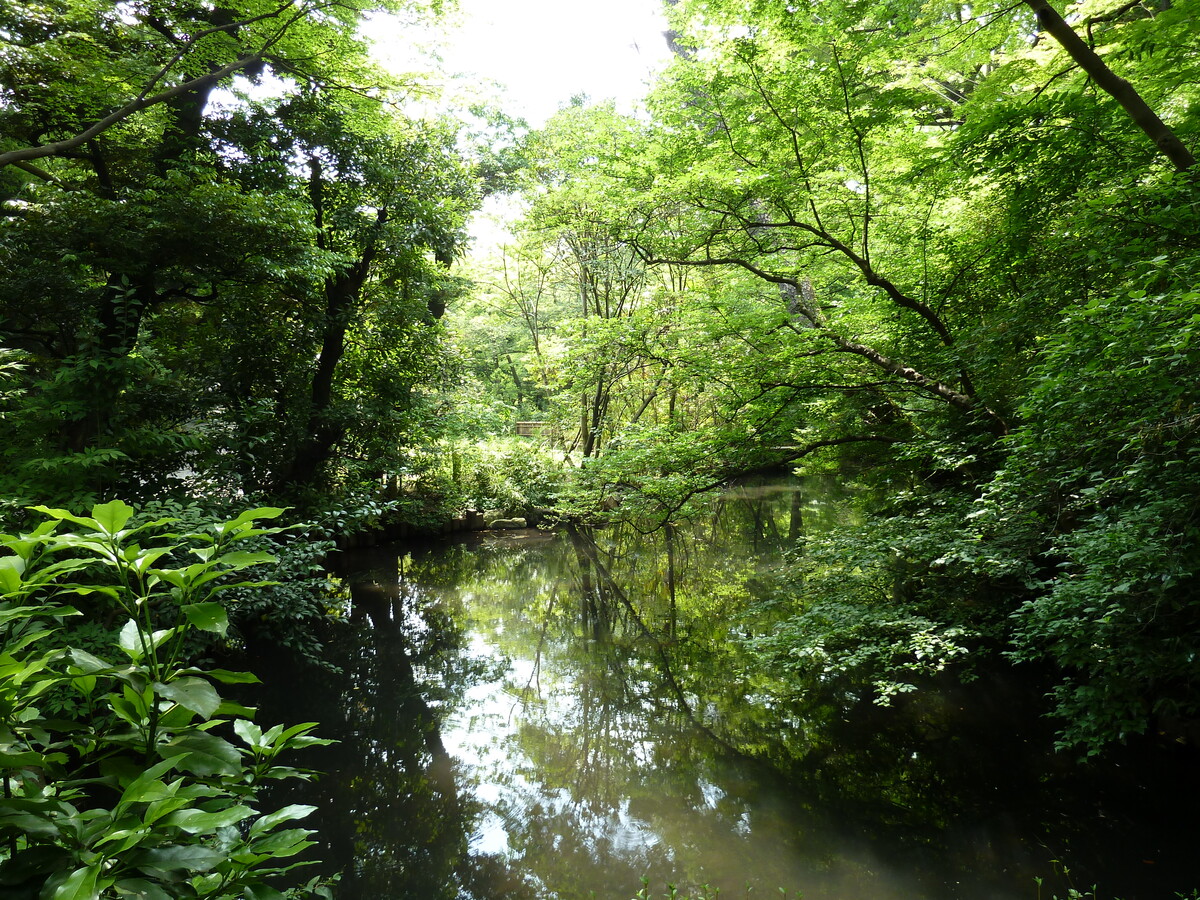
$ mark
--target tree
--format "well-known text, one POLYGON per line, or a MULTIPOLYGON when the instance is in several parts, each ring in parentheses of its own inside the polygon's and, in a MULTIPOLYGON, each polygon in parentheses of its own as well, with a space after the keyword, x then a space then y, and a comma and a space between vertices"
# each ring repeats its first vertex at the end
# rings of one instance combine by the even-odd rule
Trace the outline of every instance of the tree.
POLYGON ((642 228, 628 235, 649 262, 670 260, 682 265, 744 269, 778 290, 777 302, 807 334, 801 338, 836 353, 854 354, 891 380, 1004 430, 1003 417, 979 396, 968 350, 960 345, 960 324, 946 309, 934 285, 920 282, 929 269, 929 237, 938 213, 914 186, 914 154, 931 139, 911 129, 919 99, 881 66, 879 40, 864 25, 863 34, 840 34, 847 22, 816 21, 808 31, 789 21, 776 26, 769 21, 757 21, 749 34, 717 40, 715 56, 682 55, 656 101, 663 123, 654 189, 642 207, 642 228), (894 318, 903 328, 883 344, 865 336, 880 317, 894 318))
POLYGON ((115 488, 137 497, 185 481, 211 495, 269 488, 274 491, 369 477, 391 461, 420 401, 416 386, 440 367, 436 315, 456 288, 445 272, 474 196, 470 173, 453 148, 453 129, 442 123, 405 120, 394 107, 399 85, 373 68, 355 31, 366 4, 323 6, 251 1, 214 8, 160 4, 69 4, 45 16, 25 15, 8 3, 0 77, 7 99, 0 113, 15 161, 2 172, 6 214, 0 221, 0 327, 4 343, 26 353, 26 382, 15 424, 22 440, 7 449, 15 469, 8 490, 30 497, 58 487, 87 498, 115 488), (375 457, 369 466, 334 466, 337 455, 375 457))
POLYGON ((13 164, 38 177, 43 177, 28 161, 70 155, 147 109, 163 116, 175 140, 194 139, 212 92, 238 72, 260 79, 267 70, 280 77, 322 78, 320 70, 310 68, 312 49, 322 43, 345 50, 354 43, 351 30, 371 4, 356 2, 334 4, 293 0, 248 0, 211 7, 195 3, 172 7, 157 3, 108 4, 87 2, 64 4, 58 17, 27 14, 23 5, 7 0, 0 11, 4 25, 5 69, 3 81, 11 103, 5 114, 8 142, 28 144, 0 151, 0 168, 13 164))
POLYGON ((994 122, 981 99, 1002 106, 991 85, 1013 88, 1012 73, 1029 74, 1024 24, 999 10, 925 4, 864 8, 834 4, 814 14, 783 11, 770 3, 753 6, 674 4, 677 59, 656 103, 663 134, 653 200, 644 204, 644 231, 631 235, 649 258, 699 266, 740 267, 781 288, 792 311, 840 352, 858 355, 872 366, 958 410, 989 420, 992 431, 1005 431, 1006 399, 981 380, 970 333, 981 311, 977 306, 957 312, 952 304, 965 261, 937 259, 939 239, 970 186, 945 152, 957 143, 958 126, 976 116, 994 122), (896 315, 904 327, 904 344, 887 347, 865 336, 864 323, 879 315, 896 315), (662 228, 678 206, 691 218, 683 227, 662 228), (856 322, 849 313, 851 304, 866 317, 856 322))
POLYGON ((1113 72, 1104 61, 1071 27, 1046 0, 1023 0, 1034 13, 1039 26, 1052 36, 1097 85, 1116 100, 1135 123, 1178 170, 1185 171, 1195 165, 1195 157, 1170 127, 1166 125, 1131 84, 1113 72))
POLYGON ((800 539, 790 590, 768 600, 779 627, 768 656, 878 683, 881 702, 915 687, 892 678, 936 643, 940 661, 954 666, 1002 649, 1013 659, 1050 661, 1062 740, 1089 748, 1193 717, 1198 706, 1182 648, 1194 639, 1194 528, 1181 485, 1191 480, 1189 402, 1174 386, 1191 384, 1190 317, 1195 317, 1196 189, 1186 148, 1194 129, 1196 23, 1177 8, 1083 4, 1071 11, 1068 31, 1041 6, 981 7, 953 3, 827 4, 810 8, 681 0, 671 5, 676 59, 651 98, 649 121, 624 121, 622 139, 581 112, 561 119, 558 146, 579 147, 557 180, 543 183, 534 211, 556 210, 558 228, 585 227, 611 247, 637 253, 649 293, 641 311, 594 343, 572 335, 593 369, 629 358, 645 366, 672 406, 609 405, 608 437, 579 479, 598 496, 623 498, 616 516, 655 511, 662 522, 689 512, 688 498, 744 472, 800 462, 811 472, 835 468, 877 489, 868 520, 826 535, 800 539), (683 427, 673 413, 680 400, 700 412, 683 427))
POLYGON ((597 192, 596 157, 613 159, 636 153, 637 135, 609 104, 588 108, 575 103, 559 112, 535 138, 530 154, 538 188, 529 213, 534 230, 552 239, 565 274, 564 283, 578 304, 568 380, 577 400, 578 431, 569 446, 586 458, 594 457, 612 428, 610 413, 615 389, 638 368, 637 358, 616 348, 612 340, 642 305, 647 287, 646 272, 631 248, 612 237, 612 219, 622 213, 597 192))

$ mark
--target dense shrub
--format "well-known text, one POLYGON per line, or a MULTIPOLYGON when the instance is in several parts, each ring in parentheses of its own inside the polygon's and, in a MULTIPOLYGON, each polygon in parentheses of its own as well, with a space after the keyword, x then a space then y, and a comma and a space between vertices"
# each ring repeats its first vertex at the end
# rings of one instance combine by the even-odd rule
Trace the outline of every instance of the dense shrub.
POLYGON ((185 651, 194 632, 224 635, 229 625, 222 595, 234 586, 253 587, 233 580, 244 570, 272 561, 268 553, 243 548, 254 539, 278 530, 259 526, 283 510, 259 509, 191 531, 175 532, 170 517, 133 526, 134 510, 118 500, 93 507, 90 517, 39 506, 45 522, 28 533, 0 537, 7 555, 0 556, 0 763, 6 797, 0 805, 0 879, 8 896, 72 900, 100 897, 179 898, 272 898, 331 894, 317 882, 283 892, 270 884, 300 864, 295 857, 310 845, 308 830, 285 826, 312 813, 313 807, 293 805, 265 813, 261 794, 269 782, 310 775, 281 763, 280 755, 290 749, 326 742, 310 735, 314 723, 264 728, 253 721, 253 711, 220 696, 219 685, 256 681, 251 674, 194 666, 185 651), (54 646, 54 632, 84 610, 93 621, 121 620, 115 640, 107 647, 54 646))

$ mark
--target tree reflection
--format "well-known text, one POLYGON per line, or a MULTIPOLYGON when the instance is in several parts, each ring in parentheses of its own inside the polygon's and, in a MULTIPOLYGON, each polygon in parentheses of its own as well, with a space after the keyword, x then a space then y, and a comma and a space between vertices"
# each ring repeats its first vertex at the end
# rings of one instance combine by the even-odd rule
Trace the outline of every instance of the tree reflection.
POLYGON ((1026 711, 1037 699, 1033 687, 985 673, 972 685, 942 683, 882 710, 845 682, 831 677, 779 693, 751 658, 746 637, 772 628, 772 565, 796 535, 854 515, 847 504, 822 502, 819 483, 804 489, 732 493, 698 519, 646 535, 630 527, 474 538, 434 550, 375 556, 352 577, 353 617, 342 648, 344 677, 306 695, 306 717, 343 724, 321 731, 344 742, 313 766, 325 769, 323 828, 346 875, 338 897, 629 900, 643 883, 721 887, 721 897, 776 896, 780 888, 812 898, 1028 898, 1036 875, 1046 879, 1045 893, 1067 893, 1049 861, 1068 858, 1076 871, 1106 873, 1104 857, 1140 852, 1117 816, 1097 814, 1113 793, 1045 758, 1026 711))
POLYGON ((342 674, 314 682, 311 673, 291 673, 297 684, 303 677, 304 691, 278 701, 303 708, 303 715, 321 721, 321 733, 340 742, 317 753, 310 765, 326 772, 315 786, 324 865, 342 874, 336 895, 343 900, 387 897, 399 900, 460 897, 523 898, 529 893, 503 862, 470 851, 469 844, 480 806, 458 783, 466 781, 441 738, 444 715, 482 671, 464 652, 460 609, 437 586, 458 581, 474 562, 468 554, 424 554, 402 557, 392 551, 360 555, 350 582, 352 621, 339 634, 336 647, 342 674))
POLYGON ((1097 835, 1094 811, 1067 798, 1094 795, 1096 788, 1047 755, 1027 712, 1038 700, 1034 687, 985 673, 970 687, 946 681, 883 710, 847 683, 830 678, 776 695, 746 653, 744 635, 770 628, 770 566, 799 529, 821 529, 852 510, 819 501, 818 484, 805 495, 796 490, 725 497, 708 517, 648 535, 630 527, 569 531, 532 561, 515 562, 504 549, 482 551, 476 580, 468 584, 478 622, 492 622, 492 637, 517 664, 510 685, 514 726, 506 751, 476 768, 476 779, 494 787, 505 857, 534 880, 542 896, 629 898, 644 876, 659 884, 721 886, 724 896, 741 896, 748 882, 760 895, 787 888, 812 897, 1027 897, 1036 875, 1061 894, 1068 888, 1051 859, 1097 860, 1101 854, 1082 846, 1118 846, 1120 833, 1097 835))
MULTIPOLYGON (((479 620, 500 623, 495 638, 514 660, 536 647, 531 677, 509 686, 521 698, 515 752, 500 759, 479 778, 498 787, 511 864, 534 874, 545 895, 632 897, 642 878, 696 887, 707 882, 737 897, 748 883, 762 891, 803 884, 808 896, 834 895, 867 877, 871 862, 848 848, 843 834, 789 796, 785 782, 727 737, 734 703, 753 709, 729 659, 736 651, 731 635, 747 608, 746 583, 757 576, 766 551, 778 551, 795 519, 791 497, 751 495, 734 498, 701 522, 646 535, 631 528, 567 530, 560 544, 545 554, 558 584, 569 587, 569 602, 559 592, 543 592, 545 603, 531 605, 523 591, 471 584, 479 620), (794 836, 799 829, 810 835, 798 855, 794 836), (729 548, 757 543, 760 555, 729 548)), ((530 584, 507 574, 499 584, 530 584)), ((891 891, 877 883, 874 897, 891 891)))

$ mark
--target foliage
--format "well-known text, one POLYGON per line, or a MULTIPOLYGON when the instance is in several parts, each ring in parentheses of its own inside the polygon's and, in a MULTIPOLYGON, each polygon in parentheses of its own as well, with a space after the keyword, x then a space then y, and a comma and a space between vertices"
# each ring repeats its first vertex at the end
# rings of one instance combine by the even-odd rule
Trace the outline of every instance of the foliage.
MULTIPOLYGON (((988 497, 990 514, 1004 517, 1014 528, 1038 524, 1047 536, 1037 594, 1014 614, 1016 659, 1053 659, 1065 676, 1054 692, 1065 744, 1083 744, 1093 753, 1105 741, 1143 732, 1151 722, 1186 721, 1200 712, 1190 638, 1200 620, 1194 589, 1200 552, 1194 487, 1200 472, 1194 437, 1199 418, 1191 385, 1200 373, 1196 337, 1200 323, 1200 292, 1179 289, 1157 294, 1138 287, 1118 296, 1099 296, 1071 311, 1060 334, 1046 345, 1025 410, 1027 425, 1013 437, 1011 456, 988 497)), ((1159 282, 1164 275, 1151 265, 1146 278, 1159 282)))
MULTIPOLYGON (((284 826, 309 814, 313 807, 289 806, 263 814, 260 793, 273 780, 309 777, 278 759, 284 751, 326 742, 311 736, 312 724, 264 729, 252 721, 253 711, 222 697, 216 685, 256 681, 251 674, 193 667, 182 652, 192 631, 225 634, 229 620, 220 596, 238 583, 229 578, 270 558, 242 547, 247 541, 276 530, 259 524, 283 511, 264 507, 190 533, 171 533, 172 519, 157 519, 132 528, 134 510, 118 500, 93 507, 90 517, 39 506, 47 520, 29 533, 4 536, 2 622, 4 630, 2 756, 6 796, 0 808, 1 872, 13 895, 61 899, 98 897, 281 897, 270 883, 303 863, 293 858, 311 844, 308 830, 284 826), (126 617, 106 659, 78 647, 45 650, 49 638, 76 609, 62 603, 73 596, 126 617), (72 696, 80 707, 78 718, 48 717, 43 710, 55 694, 72 696)), ((331 896, 326 888, 312 882, 286 894, 331 896)))
MULTIPOLYGON (((407 102, 419 88, 377 71, 361 36, 365 1, 326 8, 239 0, 216 7, 150 2, 114 7, 71 0, 33 11, 0 1, 0 413, 8 438, 0 452, 0 514, 17 523, 35 503, 84 507, 116 494, 141 502, 174 497, 229 510, 249 496, 294 504, 318 522, 280 551, 276 587, 231 592, 233 625, 247 639, 264 616, 283 644, 317 655, 314 627, 339 599, 315 570, 333 534, 391 516, 431 524, 472 505, 526 511, 555 503, 568 518, 673 523, 703 510, 697 498, 742 475, 772 471, 841 472, 871 486, 872 510, 855 527, 801 537, 776 597, 758 598, 774 633, 750 635, 739 653, 760 656, 764 680, 870 685, 884 698, 997 650, 1020 663, 1045 663, 1064 742, 1093 750, 1160 725, 1168 730, 1200 715, 1188 648, 1195 638, 1194 385, 1200 206, 1194 173, 1172 171, 1127 109, 1034 14, 1035 4, 829 3, 803 8, 758 1, 680 0, 669 4, 673 58, 638 117, 578 98, 538 130, 479 106, 463 122, 417 117, 407 102), (506 190, 524 215, 497 257, 452 272, 478 193, 506 190), (517 420, 541 422, 540 447, 502 442, 517 420)), ((1088 48, 1186 144, 1200 135, 1196 22, 1185 4, 1123 5, 1084 0, 1068 16, 1088 48)), ((423 18, 441 4, 389 2, 386 7, 423 18)))
MULTIPOLYGON (((345 592, 327 572, 328 559, 336 549, 336 536, 363 531, 378 523, 384 508, 377 502, 370 501, 333 508, 328 505, 311 518, 241 538, 242 550, 261 554, 262 560, 247 573, 254 581, 225 588, 222 599, 229 619, 227 632, 220 634, 192 629, 184 643, 184 654, 199 659, 247 653, 267 645, 283 649, 302 664, 328 668, 330 664, 323 647, 345 604, 345 592)), ((203 504, 166 499, 140 504, 131 522, 131 528, 168 518, 176 532, 191 533, 204 531, 211 522, 233 515, 223 503, 203 504)), ((83 646, 90 651, 93 643, 111 642, 118 632, 113 614, 104 607, 91 607, 84 615, 68 619, 52 640, 56 645, 83 646)))
MULTIPOLYGON (((560 448, 584 460, 558 497, 562 510, 581 520, 678 521, 701 508, 694 499, 742 474, 799 466, 806 472, 839 471, 871 486, 870 512, 854 527, 800 537, 780 587, 757 605, 771 633, 748 635, 744 655, 781 691, 823 683, 885 699, 999 652, 1045 671, 1063 743, 1093 751, 1156 727, 1172 731, 1200 715, 1190 650, 1196 636, 1193 421, 1195 277, 1200 220, 1195 175, 1172 171, 1131 116, 1038 27, 1028 8, 933 3, 825 4, 820 10, 708 0, 681 0, 669 9, 674 60, 655 86, 644 118, 620 117, 607 105, 572 104, 527 140, 527 212, 506 258, 486 274, 471 332, 505 342, 490 371, 519 391, 492 395, 519 406, 532 396, 560 448)), ((1074 27, 1186 144, 1197 134, 1194 50, 1200 29, 1176 8, 1122 7, 1088 2, 1071 7, 1074 27)))
POLYGON ((519 514, 554 507, 563 475, 563 464, 560 457, 531 441, 510 439, 506 441, 495 440, 452 450, 456 472, 455 481, 461 491, 465 508, 478 510, 495 509, 519 514))
MULTIPOLYGON (((670 900, 715 900, 719 895, 719 890, 713 891, 706 885, 701 887, 699 894, 694 897, 690 894, 681 895, 674 884, 668 884, 665 891, 661 896, 670 900)), ((635 896, 632 900, 649 900, 657 895, 651 894, 648 883, 644 882, 644 886, 635 896)))
POLYGON ((313 488, 354 489, 402 466, 404 453, 436 428, 437 385, 446 371, 438 315, 462 288, 445 270, 462 240, 464 219, 475 200, 473 175, 457 149, 457 128, 446 121, 402 117, 396 110, 410 88, 374 67, 358 29, 364 15, 377 5, 428 16, 438 3, 340 3, 332 8, 242 0, 216 8, 155 2, 113 7, 75 1, 27 10, 7 1, 0 8, 0 86, 4 140, 0 144, 0 345, 23 352, 23 366, 3 400, 8 428, 0 490, 17 507, 42 502, 88 505, 114 493, 142 501, 160 496, 305 498, 313 488))

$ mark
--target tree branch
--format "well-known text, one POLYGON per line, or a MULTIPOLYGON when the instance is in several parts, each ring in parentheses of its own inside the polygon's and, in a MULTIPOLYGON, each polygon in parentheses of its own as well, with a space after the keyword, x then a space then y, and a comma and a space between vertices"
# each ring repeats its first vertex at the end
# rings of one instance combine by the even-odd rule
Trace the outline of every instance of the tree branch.
POLYGON ((694 267, 729 266, 740 268, 767 282, 791 288, 796 293, 798 310, 820 335, 833 343, 840 351, 859 356, 882 370, 911 384, 964 412, 982 413, 1000 433, 1007 433, 1007 425, 993 410, 977 402, 975 398, 894 359, 867 345, 852 340, 836 331, 829 323, 823 313, 812 304, 799 298, 803 297, 802 287, 795 279, 765 271, 744 260, 725 257, 709 257, 699 260, 688 260, 657 258, 641 249, 634 247, 647 265, 669 264, 694 267))
POLYGON ((1118 102, 1138 127, 1172 163, 1180 171, 1187 171, 1195 165, 1196 159, 1175 133, 1161 120, 1129 82, 1115 74, 1102 59, 1074 30, 1046 0, 1023 0, 1034 13, 1040 26, 1058 42, 1068 54, 1095 82, 1098 86, 1118 102))
POLYGON ((39 167, 28 162, 23 161, 19 161, 13 164, 23 171, 36 177, 61 187, 65 187, 64 183, 54 175, 39 167))
MULTIPOLYGON (((76 149, 125 119, 145 109, 168 101, 174 98, 212 85, 234 73, 262 61, 264 54, 281 39, 288 29, 305 14, 302 9, 294 15, 267 41, 257 51, 240 55, 236 60, 204 75, 188 80, 155 94, 148 93, 184 55, 187 50, 180 50, 150 81, 136 98, 72 137, 46 144, 0 153, 0 168, 31 160, 62 154, 76 149)), ((274 11, 240 22, 208 29, 189 41, 189 46, 202 37, 280 15, 295 4, 296 0, 289 0, 274 11)))

